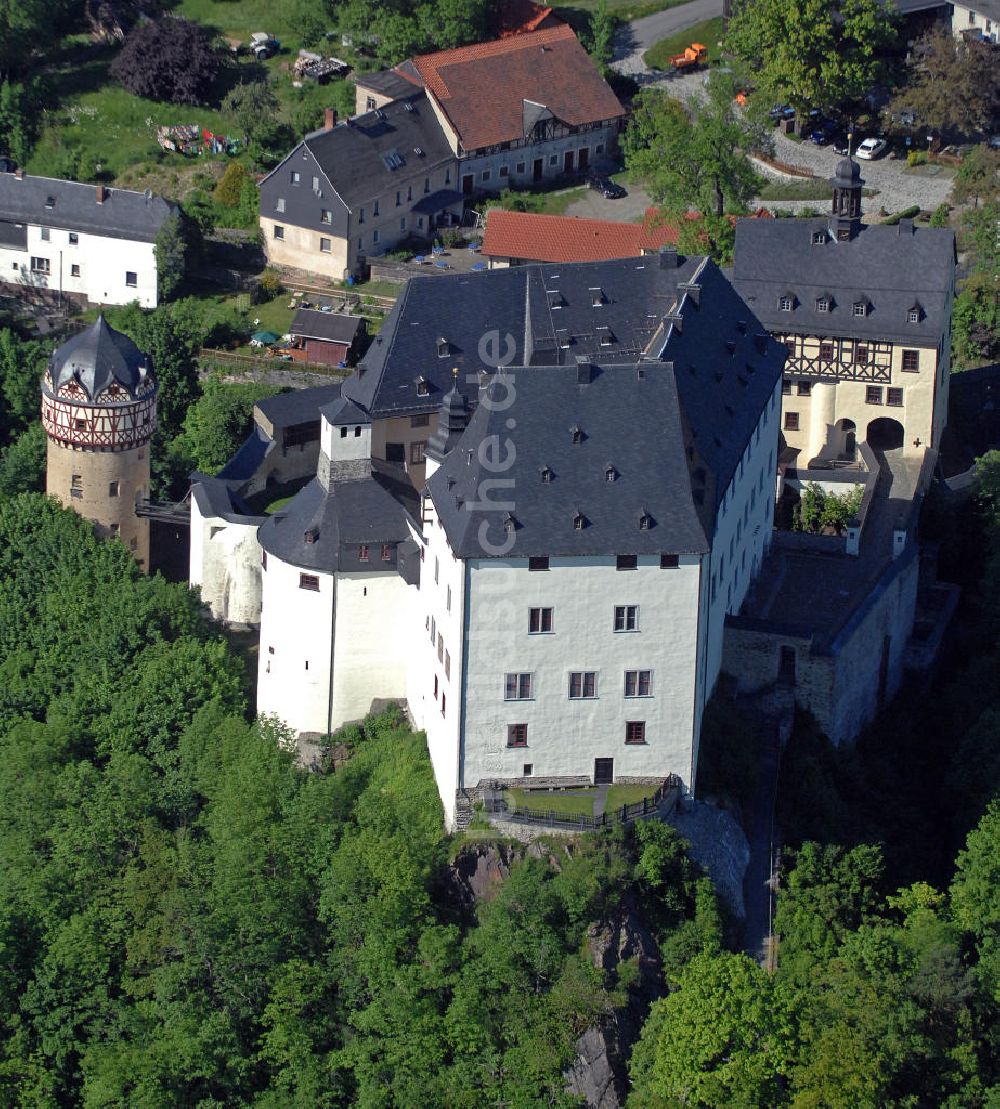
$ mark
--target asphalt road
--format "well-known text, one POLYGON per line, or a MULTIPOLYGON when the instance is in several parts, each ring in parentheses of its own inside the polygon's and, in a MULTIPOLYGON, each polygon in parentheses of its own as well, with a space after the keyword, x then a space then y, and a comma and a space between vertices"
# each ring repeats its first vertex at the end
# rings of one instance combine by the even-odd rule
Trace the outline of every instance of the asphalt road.
POLYGON ((625 25, 620 29, 615 39, 612 66, 621 72, 636 75, 649 72, 642 60, 642 54, 657 42, 666 37, 697 23, 723 15, 723 0, 690 0, 690 2, 639 19, 625 25))

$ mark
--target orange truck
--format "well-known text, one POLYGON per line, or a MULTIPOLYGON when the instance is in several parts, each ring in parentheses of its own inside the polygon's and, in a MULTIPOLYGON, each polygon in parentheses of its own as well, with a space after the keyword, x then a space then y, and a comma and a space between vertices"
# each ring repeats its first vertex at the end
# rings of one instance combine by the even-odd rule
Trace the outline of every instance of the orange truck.
POLYGON ((694 68, 707 61, 707 48, 702 44, 693 42, 690 46, 686 47, 683 53, 671 57, 670 61, 673 67, 680 70, 694 68))

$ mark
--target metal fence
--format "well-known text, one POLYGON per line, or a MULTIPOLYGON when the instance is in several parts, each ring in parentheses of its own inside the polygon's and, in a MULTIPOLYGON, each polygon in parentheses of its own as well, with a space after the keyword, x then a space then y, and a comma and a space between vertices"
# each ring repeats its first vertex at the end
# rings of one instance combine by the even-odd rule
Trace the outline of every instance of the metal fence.
POLYGON ((669 775, 657 788, 651 796, 634 803, 624 805, 599 816, 567 813, 521 806, 507 806, 507 817, 524 823, 576 827, 582 830, 595 830, 633 822, 654 815, 667 801, 675 804, 680 795, 682 781, 675 775, 669 775))

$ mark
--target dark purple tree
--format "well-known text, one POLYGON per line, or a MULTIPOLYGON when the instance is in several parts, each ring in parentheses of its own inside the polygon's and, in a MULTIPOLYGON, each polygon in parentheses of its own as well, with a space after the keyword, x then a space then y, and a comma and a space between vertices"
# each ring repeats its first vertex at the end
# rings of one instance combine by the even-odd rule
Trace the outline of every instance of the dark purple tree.
POLYGON ((214 48, 211 33, 200 24, 181 18, 168 16, 138 26, 129 34, 121 51, 111 67, 112 75, 129 91, 138 96, 187 104, 203 103, 208 97, 220 67, 220 56, 214 48))

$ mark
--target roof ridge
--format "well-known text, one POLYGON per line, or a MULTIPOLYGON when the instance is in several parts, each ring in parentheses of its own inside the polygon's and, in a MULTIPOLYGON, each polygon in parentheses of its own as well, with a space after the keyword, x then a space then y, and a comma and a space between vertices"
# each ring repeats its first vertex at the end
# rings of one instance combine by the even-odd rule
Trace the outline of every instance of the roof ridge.
POLYGON ((569 24, 563 23, 552 27, 499 39, 457 47, 418 56, 411 60, 424 77, 421 64, 426 64, 436 69, 439 65, 452 64, 469 59, 476 59, 511 53, 524 49, 528 49, 554 41, 577 37, 569 24))

